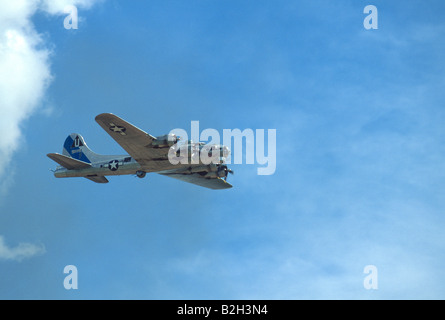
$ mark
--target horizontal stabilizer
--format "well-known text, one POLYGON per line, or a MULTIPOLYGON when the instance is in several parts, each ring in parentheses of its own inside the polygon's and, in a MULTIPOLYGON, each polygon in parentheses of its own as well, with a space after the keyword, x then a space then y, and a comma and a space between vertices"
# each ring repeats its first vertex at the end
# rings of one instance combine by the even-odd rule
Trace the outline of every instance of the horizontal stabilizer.
POLYGON ((93 175, 89 176, 86 176, 84 177, 94 182, 99 183, 107 183, 109 182, 107 178, 103 176, 93 175))
POLYGON ((51 159, 67 169, 71 170, 75 170, 89 168, 91 167, 91 164, 60 154, 56 153, 50 153, 46 155, 51 159))

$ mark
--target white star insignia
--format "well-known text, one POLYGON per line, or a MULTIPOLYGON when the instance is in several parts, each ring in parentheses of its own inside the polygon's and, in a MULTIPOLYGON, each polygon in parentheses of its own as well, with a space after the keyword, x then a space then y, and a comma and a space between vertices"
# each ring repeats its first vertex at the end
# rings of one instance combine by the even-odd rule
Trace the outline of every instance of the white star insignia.
POLYGON ((117 170, 118 168, 118 163, 120 163, 116 160, 112 160, 114 161, 110 161, 109 164, 109 169, 113 171, 117 170))
POLYGON ((118 126, 113 123, 110 123, 110 125, 109 129, 114 132, 117 133, 118 133, 124 136, 126 135, 125 130, 126 132, 126 128, 121 126, 118 126))

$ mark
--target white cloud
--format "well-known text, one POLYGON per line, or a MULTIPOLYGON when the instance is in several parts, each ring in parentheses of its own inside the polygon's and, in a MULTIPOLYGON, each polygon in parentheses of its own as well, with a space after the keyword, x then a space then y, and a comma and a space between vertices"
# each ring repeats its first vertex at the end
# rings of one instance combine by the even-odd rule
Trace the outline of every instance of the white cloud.
POLYGON ((50 80, 50 72, 48 62, 49 50, 35 48, 41 41, 39 36, 30 26, 29 19, 31 5, 23 7, 23 2, 19 2, 24 10, 10 10, 9 6, 2 3, 0 7, 0 31, 0 131, 0 169, 0 176, 2 176, 11 159, 12 155, 19 145, 21 134, 20 126, 23 121, 34 112, 38 105, 50 80))
MULTIPOLYGON (((0 195, 5 195, 7 188, 11 185, 13 172, 9 166, 14 153, 19 147, 22 137, 23 121, 30 117, 40 106, 46 90, 52 79, 50 64, 51 52, 41 36, 35 29, 30 18, 40 9, 51 14, 63 14, 66 5, 72 5, 89 8, 98 0, 17 0, 0 2, 0 148, 0 195)), ((45 252, 44 246, 27 243, 21 243, 12 249, 5 244, 4 238, 0 235, 0 259, 20 261, 45 252)))
POLYGON ((73 5, 77 7, 81 7, 85 9, 88 9, 96 3, 103 0, 43 0, 42 3, 41 8, 45 11, 51 14, 64 14, 64 9, 68 6, 73 5))
POLYGON ((36 245, 28 243, 21 243, 17 246, 12 248, 7 246, 4 240, 4 236, 0 236, 0 259, 9 260, 20 261, 24 259, 28 258, 45 253, 45 249, 43 245, 36 245))
MULTIPOLYGON (((52 14, 63 14, 65 6, 72 5, 88 8, 100 0, 17 0, 0 2, 0 138, 0 181, 4 181, 4 177, 14 153, 19 147, 22 136, 22 123, 34 113, 39 107, 47 89, 52 79, 50 67, 50 61, 51 53, 40 35, 35 29, 30 19, 39 9, 52 14)), ((6 190, 5 182, 0 182, 0 190, 6 190)))

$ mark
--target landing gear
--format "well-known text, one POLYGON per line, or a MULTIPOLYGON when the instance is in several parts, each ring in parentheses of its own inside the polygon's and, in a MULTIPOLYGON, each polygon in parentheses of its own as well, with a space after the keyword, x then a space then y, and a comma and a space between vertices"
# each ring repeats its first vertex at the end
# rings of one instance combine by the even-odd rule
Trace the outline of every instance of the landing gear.
POLYGON ((136 176, 139 178, 144 178, 146 176, 146 172, 144 171, 139 170, 139 171, 136 172, 136 176))

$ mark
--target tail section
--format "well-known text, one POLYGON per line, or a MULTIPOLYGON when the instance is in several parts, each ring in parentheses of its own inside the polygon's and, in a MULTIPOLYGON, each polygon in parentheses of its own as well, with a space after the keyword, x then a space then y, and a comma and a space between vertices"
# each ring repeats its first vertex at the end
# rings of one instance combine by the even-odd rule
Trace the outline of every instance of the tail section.
POLYGON ((62 154, 71 158, 82 161, 87 163, 91 163, 99 160, 104 156, 94 153, 87 145, 84 139, 81 135, 76 133, 72 133, 67 137, 63 146, 63 150, 62 154))
POLYGON ((107 183, 108 181, 104 175, 111 175, 132 174, 138 170, 140 166, 136 166, 132 165, 125 170, 121 170, 120 165, 130 163, 131 157, 127 155, 101 155, 94 152, 87 146, 84 139, 80 134, 72 133, 66 139, 63 146, 62 154, 54 153, 47 154, 48 157, 59 164, 54 173, 57 178, 78 177, 84 177, 97 183, 107 183))

